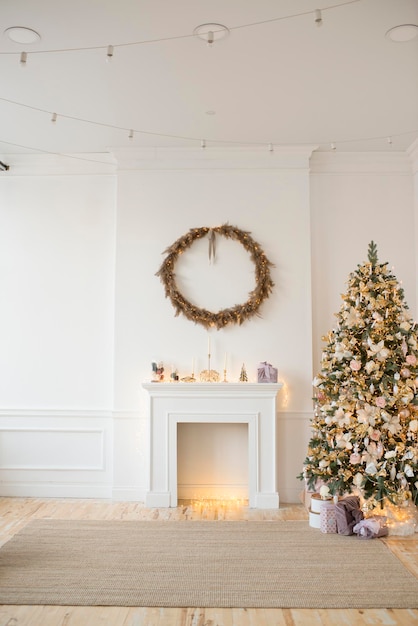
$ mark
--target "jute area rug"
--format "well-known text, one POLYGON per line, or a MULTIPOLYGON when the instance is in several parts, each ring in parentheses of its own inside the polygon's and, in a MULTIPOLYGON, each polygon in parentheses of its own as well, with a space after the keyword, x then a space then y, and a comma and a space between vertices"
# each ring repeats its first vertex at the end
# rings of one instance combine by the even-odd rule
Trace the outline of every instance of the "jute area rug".
POLYGON ((361 540, 355 536, 347 537, 322 533, 302 521, 277 522, 215 521, 146 522, 138 521, 74 521, 34 520, 0 549, 0 604, 173 607, 314 608, 418 608, 418 581, 401 563, 380 540, 361 540))

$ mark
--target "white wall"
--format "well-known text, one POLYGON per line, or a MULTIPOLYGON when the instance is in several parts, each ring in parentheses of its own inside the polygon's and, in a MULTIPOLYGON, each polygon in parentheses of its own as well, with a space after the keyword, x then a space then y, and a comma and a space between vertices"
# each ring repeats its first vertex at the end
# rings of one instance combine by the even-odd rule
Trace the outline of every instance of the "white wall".
MULTIPOLYGON (((408 151, 411 160, 413 177, 413 200, 414 222, 414 233, 415 241, 418 242, 418 141, 415 141, 410 147, 408 151)), ((418 277, 418 252, 416 252, 416 258, 415 256, 416 266, 416 273, 418 277)), ((417 309, 418 307, 418 293, 417 295, 417 309)))
POLYGON ((379 262, 387 262, 405 289, 405 300, 416 319, 416 256, 417 250, 415 232, 412 167, 410 158, 405 153, 379 153, 366 155, 351 153, 316 153, 311 160, 311 199, 312 243, 313 367, 315 374, 319 368, 323 344, 322 339, 335 325, 335 315, 341 307, 341 294, 345 293, 348 276, 358 265, 368 260, 368 245, 372 239, 377 245, 379 262))
POLYGON ((2 330, 2 348, 0 355, 1 402, 6 407, 110 409, 112 402, 114 204, 114 180, 110 177, 43 176, 39 177, 9 177, 1 181, 0 190, 1 221, 0 261, 2 268, 2 304, 0 308, 0 326, 2 330))
MULTIPOLYGON (((178 369, 180 376, 190 375, 194 359, 196 374, 207 367, 207 330, 182 316, 176 317, 170 301, 165 298, 163 286, 155 274, 164 259, 163 251, 193 227, 220 225, 227 222, 247 231, 258 241, 273 264, 272 276, 276 285, 273 294, 263 304, 260 318, 253 318, 242 325, 211 331, 212 368, 222 372, 225 352, 228 356, 228 379, 237 381, 244 362, 250 379, 255 381, 257 365, 266 360, 278 367, 280 379, 285 382, 285 388, 279 395, 279 447, 288 454, 291 469, 284 484, 284 467, 279 467, 278 478, 282 501, 297 496, 301 484, 295 479, 304 457, 307 421, 311 413, 311 359, 310 244, 308 149, 272 154, 251 150, 203 154, 199 152, 119 153, 115 336, 115 433, 122 431, 115 456, 115 495, 122 496, 147 490, 147 441, 145 437, 148 399, 139 382, 151 377, 151 362, 155 359, 163 361, 170 373, 172 365, 178 369), (136 445, 125 446, 128 441, 135 441, 136 445)), ((249 275, 253 270, 246 256, 242 256, 243 269, 238 267, 232 277, 225 276, 242 250, 225 247, 222 237, 218 244, 217 261, 222 269, 217 281, 231 289, 236 286, 243 303, 254 284, 249 275)), ((190 450, 188 465, 195 468, 189 483, 199 483, 199 465, 202 448, 201 442, 196 441, 190 450)), ((186 253, 203 270, 200 255, 207 259, 207 247, 197 246, 186 253)), ((208 279, 204 290, 219 291, 208 279)), ((204 293, 191 290, 194 297, 203 299, 204 293)), ((228 301, 218 307, 236 305, 236 300, 228 301)), ((235 462, 240 465, 245 458, 244 453, 235 462)), ((192 278, 198 287, 199 273, 192 278)))
MULTIPOLYGON (((370 239, 377 242, 380 260, 390 262, 405 289, 406 299, 416 317, 416 168, 413 154, 357 155, 315 153, 309 162, 309 149, 291 148, 266 155, 265 151, 154 151, 117 153, 118 166, 49 165, 39 157, 16 157, 13 169, 0 176, 0 269, 2 286, 0 372, 0 469, 1 495, 112 497, 143 500, 148 486, 148 398, 140 383, 150 376, 150 362, 156 358, 179 369, 180 376, 189 374, 194 359, 196 373, 207 367, 207 331, 181 316, 177 317, 155 274, 164 258, 163 251, 190 228, 228 223, 251 232, 273 263, 274 292, 261 308, 261 317, 221 331, 211 331, 212 367, 222 372, 225 352, 228 356, 228 379, 237 380, 243 362, 251 379, 255 379, 257 363, 266 359, 276 366, 285 384, 278 397, 278 484, 281 501, 297 501, 301 485, 297 479, 306 451, 312 407, 311 378, 320 365, 321 337, 332 327, 349 272, 365 260, 370 239)), ((251 288, 251 264, 238 244, 229 248, 221 239, 218 248, 218 266, 206 266, 206 247, 197 245, 188 251, 189 267, 199 268, 187 275, 199 304, 206 296, 215 309, 234 287, 232 304, 251 288), (218 289, 209 284, 212 271, 223 290, 218 303, 218 289)), ((187 464, 181 470, 182 482, 197 484, 202 445, 193 431, 184 437, 191 445, 187 464)), ((217 457, 217 477, 233 463, 236 484, 245 479, 245 448, 221 467, 217 457)), ((224 445, 226 435, 210 433, 211 441, 224 445)), ((202 480, 207 481, 204 472, 211 460, 204 458, 202 480)))
POLYGON ((21 157, 20 167, 11 168, 10 174, 0 180, 0 265, 2 292, 0 311, 1 348, 0 353, 0 468, 3 494, 11 495, 107 495, 112 481, 113 328, 114 276, 115 176, 47 174, 56 165, 49 163, 40 176, 29 175, 36 158, 21 157))

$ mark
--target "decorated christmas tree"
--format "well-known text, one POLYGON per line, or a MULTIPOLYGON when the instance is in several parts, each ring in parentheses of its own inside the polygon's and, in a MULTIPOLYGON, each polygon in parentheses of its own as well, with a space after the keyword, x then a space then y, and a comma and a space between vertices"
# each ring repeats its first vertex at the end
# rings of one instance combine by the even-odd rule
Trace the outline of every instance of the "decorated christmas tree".
POLYGON ((349 276, 348 289, 337 317, 337 326, 323 339, 326 343, 322 356, 320 372, 313 382, 315 390, 315 410, 312 422, 312 432, 301 478, 305 479, 309 488, 315 490, 320 484, 327 484, 332 495, 357 492, 371 509, 386 499, 397 505, 418 501, 418 446, 417 442, 418 420, 418 355, 417 324, 411 320, 402 288, 385 263, 378 264, 376 244, 372 241, 369 246, 368 261, 361 265, 349 276))

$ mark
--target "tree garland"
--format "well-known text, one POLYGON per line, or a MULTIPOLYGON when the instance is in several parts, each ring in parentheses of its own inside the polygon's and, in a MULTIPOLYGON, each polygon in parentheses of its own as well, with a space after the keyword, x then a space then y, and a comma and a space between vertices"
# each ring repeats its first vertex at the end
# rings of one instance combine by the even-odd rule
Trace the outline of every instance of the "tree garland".
POLYGON ((253 240, 249 233, 227 224, 211 228, 205 227, 191 229, 176 241, 164 252, 167 256, 156 274, 164 285, 166 297, 170 299, 174 308, 176 316, 183 314, 186 318, 207 328, 212 327, 220 329, 230 324, 241 324, 255 315, 259 315, 259 308, 272 291, 274 284, 270 275, 270 268, 272 264, 268 259, 258 243, 253 240), (238 241, 248 251, 255 266, 255 274, 256 286, 249 294, 248 300, 243 304, 220 310, 216 313, 197 307, 185 298, 180 292, 177 286, 174 268, 179 256, 192 246, 195 241, 204 237, 209 234, 210 240, 210 250, 214 245, 213 236, 217 234, 238 241))

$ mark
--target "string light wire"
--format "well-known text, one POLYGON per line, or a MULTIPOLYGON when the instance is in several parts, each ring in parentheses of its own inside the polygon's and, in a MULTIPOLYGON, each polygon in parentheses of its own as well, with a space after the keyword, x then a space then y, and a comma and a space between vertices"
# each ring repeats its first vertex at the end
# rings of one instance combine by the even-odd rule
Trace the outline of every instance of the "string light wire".
POLYGON ((35 147, 10 142, 0 139, 0 144, 8 145, 26 150, 30 150, 34 152, 38 152, 44 154, 66 158, 75 160, 88 162, 101 164, 106 165, 113 166, 113 163, 107 161, 103 161, 96 159, 87 158, 80 155, 74 155, 65 153, 61 153, 47 150, 35 147))
MULTIPOLYGON (((112 124, 97 121, 60 113, 59 118, 91 125, 118 131, 128 135, 128 139, 133 139, 134 134, 142 135, 146 135, 150 137, 159 137, 163 139, 176 139, 182 141, 189 141, 199 143, 201 147, 206 147, 208 144, 208 140, 203 140, 199 137, 195 137, 184 135, 176 135, 156 132, 112 124)), ((343 145, 350 143, 357 143, 363 141, 379 141, 383 140, 388 142, 388 132, 383 135, 378 135, 370 137, 358 137, 347 139, 339 139, 332 142, 328 140, 322 141, 292 141, 288 143, 295 146, 306 145, 306 143, 312 143, 319 146, 331 144, 331 150, 335 150, 335 144, 343 145)), ((221 145, 250 146, 262 147, 267 144, 263 141, 239 141, 227 139, 216 139, 209 142, 212 146, 221 145)), ((4 102, 44 114, 51 115, 50 111, 12 100, 0 97, 0 102, 4 102)), ((401 137, 418 133, 418 128, 400 133, 392 133, 389 135, 392 144, 394 138, 401 137)), ((280 142, 272 142, 268 144, 269 150, 275 145, 280 145, 280 142)), ((50 120, 55 123, 57 114, 55 112, 50 120)), ((8 142, 0 139, 0 143, 10 143, 8 142)), ((18 146, 21 147, 17 144, 9 144, 18 146)))
MULTIPOLYGON (((37 50, 32 50, 30 54, 42 54, 63 53, 85 51, 104 50, 109 51, 110 47, 113 55, 113 50, 117 48, 143 45, 145 44, 156 43, 186 39, 196 38, 196 34, 190 34, 177 35, 165 37, 127 42, 118 43, 111 46, 107 45, 102 45, 79 47, 74 47, 37 50)), ((297 12, 296 13, 244 24, 228 27, 229 31, 259 26, 267 24, 310 15, 316 16, 319 9, 297 12)), ((341 7, 361 2, 363 0, 345 0, 344 2, 340 2, 330 6, 320 9, 323 12, 332 10, 341 7)), ((20 53, 9 51, 0 52, 0 56, 5 55, 20 55, 20 53)), ((214 30, 213 33, 218 32, 214 30)))
MULTIPOLYGON (((66 114, 60 112, 58 117, 69 120, 127 133, 131 140, 134 134, 138 134, 162 138, 199 142, 202 146, 202 140, 196 137, 155 132, 116 125, 66 114)), ((33 50, 30 54, 40 54, 72 52, 98 50, 106 49, 108 59, 112 57, 115 48, 134 46, 150 43, 156 43, 197 37, 194 33, 139 41, 120 43, 109 46, 93 46, 44 50, 33 50)), ((360 2, 362 0, 347 0, 324 8, 306 11, 249 23, 229 27, 229 30, 237 30, 296 18, 313 14, 317 19, 323 12, 360 2)), ((265 146, 265 142, 259 141, 240 141, 223 139, 208 141, 214 145, 265 146)), ((339 145, 364 141, 384 140, 388 141, 388 133, 379 136, 342 139, 332 142, 333 146, 338 142, 339 145)), ((50 115, 50 111, 10 99, 0 97, 0 101, 41 113, 50 115)), ((1 143, 52 154, 56 154, 70 158, 79 158, 71 155, 65 155, 36 148, 32 148, 9 142, 0 140, 1 143)), ((391 133, 390 142, 395 138, 418 132, 418 129, 398 133, 391 133)), ((5 55, 19 55, 21 60, 23 55, 26 64, 26 53, 6 52, 0 52, 0 56, 5 55)), ((311 142, 320 145, 330 145, 329 140, 311 142)), ((306 145, 306 142, 289 142, 293 145, 306 145)), ((54 113, 51 121, 55 122, 58 114, 54 113)), ((273 144, 269 144, 270 151, 273 144)), ((280 146, 280 141, 275 143, 280 146)), ((205 140, 204 145, 207 145, 205 140)))
MULTIPOLYGON (((267 145, 265 141, 241 141, 225 139, 221 140, 203 140, 199 137, 193 136, 170 134, 151 131, 122 126, 74 116, 62 113, 58 113, 60 118, 113 130, 120 131, 132 139, 134 134, 193 142, 199 143, 202 148, 202 141, 204 141, 205 148, 208 144, 219 145, 255 146, 260 147, 267 145)), ((292 145, 306 145, 306 143, 312 143, 320 146, 323 145, 356 143, 364 141, 378 141, 383 140, 387 142, 388 136, 392 139, 412 134, 418 133, 418 129, 413 129, 399 133, 395 133, 364 137, 348 138, 341 138, 331 142, 327 140, 296 142, 292 141, 288 142, 292 145)), ((51 115, 50 111, 37 107, 5 98, 0 97, 0 102, 3 102, 44 114, 51 115)), ((279 141, 268 143, 269 149, 275 145, 280 145, 279 141)))

